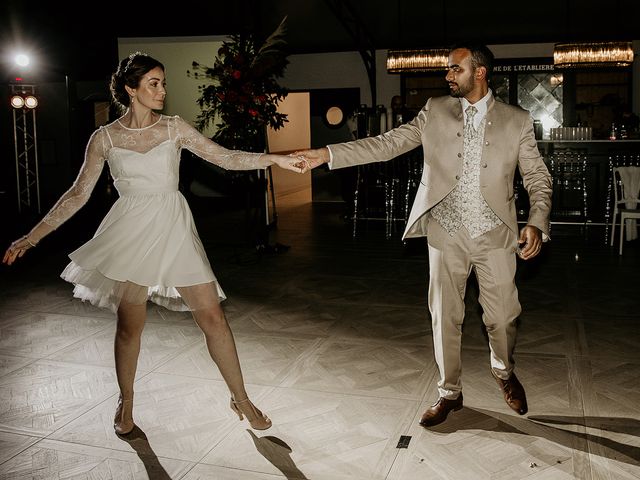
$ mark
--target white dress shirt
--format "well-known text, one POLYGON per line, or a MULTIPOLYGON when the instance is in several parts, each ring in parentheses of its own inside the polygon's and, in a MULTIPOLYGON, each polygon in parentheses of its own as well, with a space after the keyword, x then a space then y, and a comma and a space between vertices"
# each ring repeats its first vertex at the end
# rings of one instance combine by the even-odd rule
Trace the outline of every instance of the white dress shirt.
POLYGON ((487 105, 488 101, 492 96, 492 92, 490 88, 488 93, 482 98, 473 104, 469 102, 466 98, 460 98, 464 117, 464 122, 466 125, 467 119, 466 110, 468 106, 472 105, 478 110, 474 118, 474 129, 477 130, 480 124, 484 118, 487 112, 487 105))

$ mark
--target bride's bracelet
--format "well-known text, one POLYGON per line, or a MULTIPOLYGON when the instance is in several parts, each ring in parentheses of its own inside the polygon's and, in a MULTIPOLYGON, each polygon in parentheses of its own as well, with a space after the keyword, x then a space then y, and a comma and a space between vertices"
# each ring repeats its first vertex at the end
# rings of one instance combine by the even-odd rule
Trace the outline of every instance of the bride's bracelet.
POLYGON ((25 236, 24 234, 23 239, 32 247, 36 247, 37 245, 37 243, 33 243, 26 234, 25 236))

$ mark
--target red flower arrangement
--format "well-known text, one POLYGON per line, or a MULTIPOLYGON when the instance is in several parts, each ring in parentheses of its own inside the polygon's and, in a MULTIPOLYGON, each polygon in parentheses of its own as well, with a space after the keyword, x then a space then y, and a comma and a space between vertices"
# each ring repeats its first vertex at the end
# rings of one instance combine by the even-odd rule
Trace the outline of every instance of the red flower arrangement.
POLYGON ((288 61, 284 50, 285 18, 259 49, 251 34, 231 35, 229 41, 225 41, 219 49, 213 67, 204 66, 196 62, 192 64, 194 71, 187 71, 188 75, 198 78, 204 77, 210 80, 208 84, 199 86, 200 96, 197 102, 202 110, 196 120, 196 127, 202 130, 218 119, 212 140, 227 148, 258 152, 264 151, 266 144, 266 126, 276 129, 281 128, 287 120, 287 115, 277 111, 278 103, 287 96, 287 90, 277 84, 276 78, 282 77, 288 61))

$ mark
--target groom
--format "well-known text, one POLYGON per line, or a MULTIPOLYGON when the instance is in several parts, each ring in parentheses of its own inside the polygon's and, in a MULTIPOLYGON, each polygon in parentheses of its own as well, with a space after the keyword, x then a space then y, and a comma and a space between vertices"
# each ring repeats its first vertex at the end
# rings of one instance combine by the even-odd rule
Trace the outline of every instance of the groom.
POLYGON ((479 286, 479 297, 490 346, 490 373, 495 379, 509 407, 523 416, 528 410, 525 392, 514 371, 513 354, 516 336, 516 320, 521 312, 515 281, 516 254, 526 261, 539 254, 543 241, 548 239, 552 188, 550 175, 539 153, 529 113, 521 108, 496 101, 489 86, 493 60, 493 53, 485 45, 459 45, 450 50, 446 77, 451 95, 431 98, 414 120, 381 135, 296 153, 304 158, 310 169, 327 162, 331 169, 389 160, 422 145, 424 152, 423 173, 403 238, 427 236, 430 275, 428 300, 432 321, 435 360, 439 369, 438 400, 424 412, 420 424, 429 427, 443 422, 450 412, 463 407, 461 375, 461 344, 465 289, 470 271, 475 270, 479 286), (513 187, 516 168, 520 173, 529 196, 530 206, 527 224, 518 231, 513 187))

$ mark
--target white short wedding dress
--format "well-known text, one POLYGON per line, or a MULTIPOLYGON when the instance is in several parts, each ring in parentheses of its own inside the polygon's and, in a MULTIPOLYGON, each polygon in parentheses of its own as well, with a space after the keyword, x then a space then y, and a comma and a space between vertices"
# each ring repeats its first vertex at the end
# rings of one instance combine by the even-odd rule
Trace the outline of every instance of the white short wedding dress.
POLYGON ((180 153, 183 148, 214 164, 229 170, 265 169, 270 163, 260 154, 226 149, 204 136, 180 117, 162 115, 153 125, 140 129, 128 129, 117 120, 95 131, 88 142, 84 162, 75 182, 42 220, 56 229, 86 203, 100 176, 106 161, 119 196, 90 240, 69 255, 71 261, 61 274, 62 278, 75 285, 74 296, 98 306, 116 311, 122 301, 139 304, 149 300, 172 310, 196 310, 226 298, 213 272, 200 239, 187 201, 178 189, 180 153))

